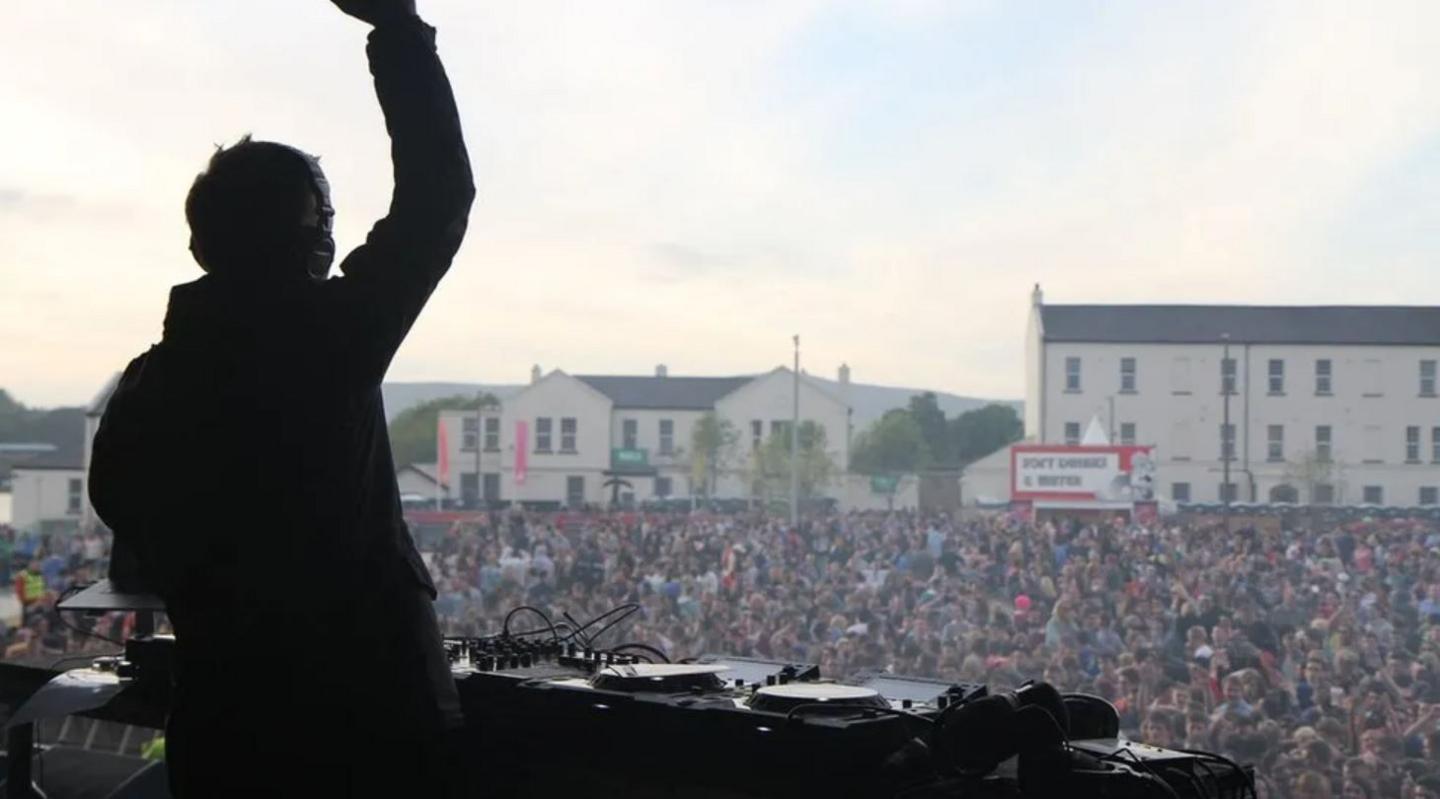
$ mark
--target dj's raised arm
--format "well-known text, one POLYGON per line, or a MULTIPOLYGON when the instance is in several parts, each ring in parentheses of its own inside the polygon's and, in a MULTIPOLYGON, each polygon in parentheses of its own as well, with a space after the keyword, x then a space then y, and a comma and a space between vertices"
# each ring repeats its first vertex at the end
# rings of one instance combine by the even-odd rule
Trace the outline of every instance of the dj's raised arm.
POLYGON ((333 281, 341 304, 348 306, 345 355, 353 376, 377 383, 434 288, 449 267, 463 239, 475 190, 452 89, 435 48, 435 30, 416 16, 414 0, 332 0, 345 13, 374 25, 367 50, 377 93, 391 140, 394 187, 389 213, 373 227, 366 242, 341 263, 342 280, 333 281))

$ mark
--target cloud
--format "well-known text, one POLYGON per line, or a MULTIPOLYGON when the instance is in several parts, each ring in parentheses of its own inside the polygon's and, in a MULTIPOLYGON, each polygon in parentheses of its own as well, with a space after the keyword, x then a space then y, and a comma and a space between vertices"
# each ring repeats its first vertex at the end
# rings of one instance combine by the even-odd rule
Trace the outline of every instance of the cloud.
MULTIPOLYGON (((1440 158, 1417 156, 1440 135, 1440 56, 1429 42, 1440 8, 1425 2, 1373 3, 1358 11, 1341 2, 1011 4, 994 2, 537 2, 496 4, 427 2, 459 98, 480 190, 469 241, 394 364, 395 378, 521 379, 533 361, 577 371, 644 372, 663 360, 677 373, 746 373, 786 360, 790 334, 800 332, 816 374, 849 361, 857 379, 1003 397, 1022 393, 1021 348, 1029 286, 1040 281, 1052 302, 1437 302, 1427 186, 1440 185, 1440 158)), ((63 330, 38 360, 0 352, 0 370, 29 401, 63 401, 60 387, 99 381, 156 335, 166 286, 197 275, 184 250, 183 192, 214 144, 249 130, 321 153, 335 188, 341 246, 357 244, 388 203, 387 147, 363 62, 362 31, 321 3, 180 4, 135 0, 122 16, 101 0, 18 6, 0 36, 13 78, 0 85, 0 107, 25 123, 0 130, 0 169, 11 191, 74 198, 74 209, 123 208, 127 216, 92 223, 58 214, 17 224, 14 201, 0 196, 0 335, 12 341, 42 320, 63 330)))

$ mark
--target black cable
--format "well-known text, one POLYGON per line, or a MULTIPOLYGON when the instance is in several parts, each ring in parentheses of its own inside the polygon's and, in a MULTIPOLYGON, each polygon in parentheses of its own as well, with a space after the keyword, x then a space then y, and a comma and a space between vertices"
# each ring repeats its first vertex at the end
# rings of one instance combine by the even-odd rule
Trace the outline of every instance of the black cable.
POLYGON ((605 616, 619 614, 614 619, 610 621, 589 637, 590 641, 595 641, 608 630, 636 613, 640 611, 640 605, 633 603, 629 603, 625 605, 618 606, 595 620, 596 623, 605 616))
POLYGON ((61 593, 56 601, 55 615, 63 626, 81 635, 95 638, 120 647, 125 645, 123 641, 116 640, 92 631, 85 630, 67 621, 64 613, 76 611, 64 611, 57 606, 71 595, 87 588, 91 584, 81 585, 77 584, 71 586, 61 593))
POLYGON ((521 605, 514 608, 506 615, 502 624, 502 636, 511 636, 509 626, 513 617, 523 611, 529 611, 539 616, 546 624, 547 628, 528 631, 522 634, 537 634, 545 632, 551 632, 557 642, 561 639, 555 629, 555 624, 545 612, 531 605, 521 605))
POLYGON ((658 657, 665 663, 671 663, 671 661, 665 653, 659 649, 642 643, 631 643, 620 644, 605 651, 615 653, 635 649, 651 653, 658 657))
POLYGON ((1100 758, 1102 761, 1112 759, 1120 761, 1120 754, 1130 755, 1130 761, 1139 766, 1144 772, 1135 772, 1139 777, 1152 781, 1162 787, 1170 799, 1181 799, 1173 787, 1156 773, 1145 760, 1127 748, 1123 748, 1100 758))
POLYGON ((589 639, 583 634, 584 627, 566 611, 561 613, 566 622, 570 624, 572 631, 564 640, 570 640, 578 637, 584 647, 589 649, 589 639))
POLYGON ((1259 799, 1255 786, 1254 776, 1248 773, 1235 761, 1223 755, 1199 750, 1175 749, 1178 751, 1198 757, 1221 762, 1233 769, 1244 779, 1249 793, 1252 799, 1259 799))

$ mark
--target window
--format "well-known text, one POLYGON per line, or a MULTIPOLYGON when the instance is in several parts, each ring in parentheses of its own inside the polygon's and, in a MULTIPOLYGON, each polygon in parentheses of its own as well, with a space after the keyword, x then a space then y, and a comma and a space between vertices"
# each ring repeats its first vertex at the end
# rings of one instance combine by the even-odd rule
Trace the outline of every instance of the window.
POLYGON ((638 422, 634 419, 626 419, 622 421, 622 448, 630 450, 638 449, 638 422))
POLYGON ((1268 393, 1274 395, 1284 394, 1284 361, 1281 359, 1270 359, 1268 362, 1268 393))
POLYGON ((1363 491, 1363 503, 1371 505, 1383 505, 1383 486, 1364 486, 1363 491))
POLYGON ((484 439, 483 444, 485 451, 499 451, 500 423, 500 418, 491 416, 484 419, 484 439))
POLYGON ((500 498, 500 473, 487 473, 483 475, 483 498, 487 501, 498 501, 500 498))
POLYGON ((1332 362, 1328 359, 1320 359, 1315 361, 1315 393, 1318 395, 1332 395, 1332 362))
POLYGON ((1136 442, 1136 427, 1135 423, 1129 422, 1123 422, 1120 427, 1120 444, 1126 446, 1133 446, 1136 442))
POLYGON ((469 505, 473 505, 477 503, 480 498, 479 493, 480 487, 478 474, 470 472, 460 474, 461 482, 461 499, 464 504, 469 505))
POLYGON ((1317 459, 1321 461, 1329 461, 1332 457, 1332 428, 1327 425, 1325 426, 1317 426, 1315 429, 1315 454, 1317 459))
POLYGON ((536 420, 536 430, 535 451, 538 453, 549 453, 552 449, 552 418, 548 417, 538 417, 536 420))
POLYGON ((1421 486, 1419 490, 1418 504, 1422 506, 1437 505, 1437 487, 1433 486, 1421 486))
POLYGON ((762 420, 752 420, 751 424, 752 444, 752 450, 758 450, 763 442, 763 432, 764 426, 762 420))
POLYGON ((1235 456, 1235 424, 1220 424, 1220 460, 1234 460, 1235 456))
POLYGON ((1176 502, 1189 502, 1191 497, 1190 484, 1187 482, 1177 482, 1172 484, 1171 499, 1176 502))
POLYGON ((672 455, 674 450, 674 425, 673 420, 667 419, 661 419, 659 422, 659 453, 662 455, 672 455))
POLYGON ((1431 427, 1432 448, 1431 459, 1432 463, 1440 463, 1440 427, 1431 427))
POLYGON ((790 424, 789 420, 771 420, 771 436, 779 438, 788 444, 790 433, 790 424))
POLYGON ((568 476, 566 486, 566 503, 569 508, 574 509, 579 509, 584 505, 585 499, 585 492, 584 488, 585 480, 583 476, 568 476))
POLYGON ((1312 503, 1318 505, 1330 505, 1335 503, 1335 489, 1332 484, 1318 483, 1313 486, 1312 493, 1312 503))
POLYGON ((1230 503, 1235 502, 1237 496, 1236 485, 1233 481, 1228 483, 1221 483, 1219 486, 1219 498, 1221 502, 1230 503))
POLYGON ((1283 425, 1267 425, 1267 460, 1271 462, 1279 462, 1284 460, 1284 429, 1283 425))
POLYGON ((1065 360, 1065 392, 1081 392, 1081 359, 1078 357, 1067 357, 1065 360))
POLYGON ((1136 359, 1133 357, 1125 357, 1120 359, 1120 393, 1134 393, 1137 391, 1136 384, 1136 359))
POLYGON ((72 515, 81 513, 83 492, 83 480, 80 478, 69 478, 67 488, 68 488, 67 497, 67 513, 72 515))
POLYGON ((478 417, 466 416, 462 418, 462 451, 473 452, 477 447, 479 435, 479 421, 478 417))
POLYGON ((1172 460, 1190 460, 1192 456, 1193 445, 1191 424, 1185 420, 1178 420, 1173 423, 1171 438, 1172 460))
POLYGON ((1406 459, 1407 463, 1420 463, 1421 435, 1421 428, 1418 426, 1406 426, 1406 439, 1405 443, 1406 459))
POLYGON ((1367 397, 1379 397, 1383 395, 1383 384, 1382 365, 1380 359, 1366 359, 1362 365, 1362 375, 1363 395, 1367 397))
POLYGON ((1432 397, 1436 396, 1436 360, 1421 360, 1419 366, 1420 395, 1426 397, 1432 397))
POLYGON ((654 485, 656 498, 665 498, 670 496, 672 492, 672 479, 668 477, 656 477, 654 485))
POLYGON ((1367 426, 1363 428, 1362 448, 1362 461, 1369 463, 1383 463, 1381 427, 1377 426, 1367 426))
POLYGON ((1233 358, 1222 358, 1221 363, 1221 394, 1232 394, 1236 393, 1236 360, 1233 358))
POLYGON ((1080 423, 1076 422, 1066 422, 1064 426, 1064 437, 1066 446, 1075 446, 1079 444, 1081 435, 1080 430, 1080 423))
POLYGON ((560 450, 564 453, 576 453, 576 448, 577 428, 578 424, 576 418, 568 417, 561 418, 561 427, 560 450))
POLYGON ((1188 394, 1192 393, 1191 374, 1191 363, 1189 357, 1177 357, 1172 360, 1171 367, 1171 391, 1175 394, 1188 394))

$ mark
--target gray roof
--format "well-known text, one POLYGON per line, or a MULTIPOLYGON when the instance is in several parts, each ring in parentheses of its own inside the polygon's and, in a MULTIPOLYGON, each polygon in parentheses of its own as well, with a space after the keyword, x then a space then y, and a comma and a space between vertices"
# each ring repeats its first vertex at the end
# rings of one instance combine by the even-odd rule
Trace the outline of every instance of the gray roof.
POLYGON ((1050 342, 1130 343, 1220 343, 1222 334, 1229 333, 1231 343, 1363 345, 1440 345, 1440 307, 1402 306, 1242 306, 1218 305, 1041 305, 1044 339, 1050 342))
POLYGON ((610 398, 617 408, 684 410, 711 410, 719 399, 750 383, 755 378, 748 376, 732 377, 618 376, 576 375, 576 378, 610 398))
POLYGON ((80 470, 84 468, 84 453, 82 447, 72 446, 65 446, 55 450, 14 462, 13 470, 80 470))

